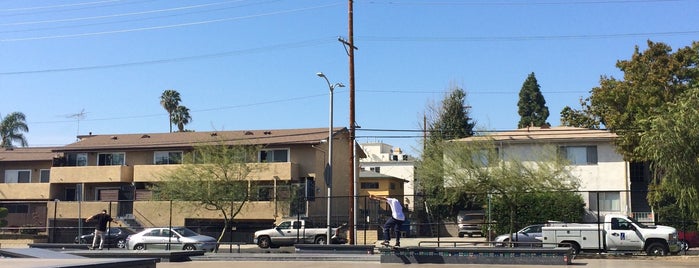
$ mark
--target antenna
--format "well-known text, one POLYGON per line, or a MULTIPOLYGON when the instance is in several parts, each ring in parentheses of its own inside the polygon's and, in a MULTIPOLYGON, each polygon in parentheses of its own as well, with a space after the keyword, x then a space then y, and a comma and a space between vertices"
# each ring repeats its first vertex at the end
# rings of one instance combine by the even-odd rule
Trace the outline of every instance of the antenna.
POLYGON ((72 118, 76 119, 77 123, 76 138, 79 134, 79 126, 80 120, 84 119, 86 117, 86 113, 84 108, 78 113, 66 115, 66 118, 72 118))

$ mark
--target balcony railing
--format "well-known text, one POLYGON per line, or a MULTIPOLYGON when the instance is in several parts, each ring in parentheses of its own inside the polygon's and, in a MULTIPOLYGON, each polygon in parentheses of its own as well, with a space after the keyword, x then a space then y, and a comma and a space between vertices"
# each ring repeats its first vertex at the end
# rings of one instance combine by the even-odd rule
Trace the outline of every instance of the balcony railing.
POLYGON ((133 167, 129 166, 81 166, 77 167, 52 167, 50 182, 53 183, 84 183, 107 182, 129 182, 133 181, 133 167))
MULTIPOLYGON (((290 162, 284 162, 280 163, 252 163, 248 164, 252 171, 246 177, 257 180, 271 180, 275 179, 282 180, 290 180, 293 178, 298 176, 298 165, 290 162)), ((135 182, 147 182, 160 181, 167 173, 175 170, 182 165, 136 165, 134 168, 134 175, 133 177, 135 182)))
POLYGON ((0 183, 0 200, 5 199, 49 199, 50 195, 50 183, 0 183))

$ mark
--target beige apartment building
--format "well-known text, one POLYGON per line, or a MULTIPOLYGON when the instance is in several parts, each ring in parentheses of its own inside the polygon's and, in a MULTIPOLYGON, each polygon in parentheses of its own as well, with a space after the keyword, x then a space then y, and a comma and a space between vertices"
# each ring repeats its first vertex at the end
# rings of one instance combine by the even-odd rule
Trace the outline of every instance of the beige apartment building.
MULTIPOLYGON (((89 232, 93 226, 85 226, 81 220, 106 208, 122 224, 137 228, 157 226, 187 226, 204 233, 219 232, 223 224, 223 217, 219 212, 204 209, 194 202, 173 202, 155 199, 150 186, 162 180, 162 175, 180 166, 183 155, 193 150, 197 144, 222 143, 229 145, 256 145, 261 147, 254 163, 248 163, 258 168, 247 177, 259 187, 250 188, 250 199, 235 218, 232 241, 250 242, 254 230, 270 227, 276 220, 287 217, 304 217, 323 222, 326 218, 327 194, 324 172, 328 157, 328 128, 323 128, 301 129, 128 134, 94 135, 79 136, 79 141, 62 147, 34 149, 19 148, 1 155, 0 163, 4 176, 0 184, 0 203, 4 206, 11 204, 31 204, 24 212, 30 211, 48 231, 55 230, 58 235, 48 234, 58 242, 69 242, 75 234, 89 232), (21 161, 23 155, 33 159, 21 161), (20 154, 24 150, 35 153, 20 154)), ((348 177, 350 166, 348 160, 350 149, 347 128, 335 128, 333 132, 333 157, 332 196, 341 197, 332 201, 331 222, 336 224, 348 222, 348 177)), ((13 224, 27 225, 27 221, 21 222, 10 218, 13 224)))

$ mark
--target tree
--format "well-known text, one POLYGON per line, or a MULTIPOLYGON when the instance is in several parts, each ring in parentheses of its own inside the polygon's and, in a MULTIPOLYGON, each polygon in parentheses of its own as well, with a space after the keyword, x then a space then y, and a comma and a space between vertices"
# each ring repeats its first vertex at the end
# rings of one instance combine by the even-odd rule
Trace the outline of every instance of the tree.
POLYGON ((466 94, 462 89, 457 86, 453 86, 451 90, 442 101, 441 106, 435 109, 436 118, 429 124, 429 136, 431 140, 445 140, 463 138, 472 136, 474 134, 473 129, 475 127, 475 123, 469 116, 470 106, 466 106, 466 94))
POLYGON ((581 110, 575 110, 568 106, 565 106, 560 113, 560 122, 562 126, 578 127, 592 129, 600 129, 600 122, 599 118, 592 114, 590 107, 587 102, 588 101, 581 98, 579 101, 581 106, 581 110))
MULTIPOLYGON (((585 203, 581 195, 575 192, 569 191, 552 191, 550 192, 537 192, 525 193, 519 196, 519 199, 514 202, 516 204, 516 214, 514 230, 520 229, 528 225, 545 223, 550 220, 575 223, 583 221, 583 216, 585 212, 585 203)), ((491 206, 491 220, 494 225, 494 229, 496 233, 507 233, 510 229, 509 223, 512 222, 508 200, 497 195, 492 197, 491 206)))
POLYGON ((189 123, 190 123, 192 119, 189 112, 190 110, 186 106, 180 105, 175 110, 172 114, 172 119, 171 119, 174 124, 177 125, 178 129, 179 132, 183 132, 185 131, 184 126, 189 123))
POLYGON ((255 162, 257 152, 259 148, 255 146, 227 145, 222 141, 214 143, 198 146, 190 153, 185 154, 182 165, 171 172, 162 175, 162 182, 155 184, 153 190, 161 200, 189 201, 197 203, 207 210, 218 211, 223 215, 224 226, 218 241, 222 240, 230 223, 241 210, 249 199, 249 194, 254 183, 247 175, 257 170, 253 169, 260 166, 246 164, 255 162))
POLYGON ((518 128, 523 128, 531 126, 541 127, 540 126, 549 125, 546 121, 549 115, 549 111, 534 73, 532 72, 525 81, 519 93, 518 109, 518 113, 521 117, 521 118, 518 124, 518 128))
POLYGON ((431 207, 432 213, 443 216, 454 215, 461 209, 467 208, 478 207, 478 203, 473 196, 469 196, 458 193, 446 192, 443 187, 435 187, 435 185, 440 185, 436 181, 443 181, 443 175, 439 170, 443 161, 442 144, 445 140, 455 139, 469 137, 474 135, 475 122, 469 116, 470 106, 466 106, 466 94, 459 86, 452 86, 450 92, 446 94, 440 106, 430 108, 431 114, 431 118, 427 128, 428 136, 423 147, 422 157, 416 164, 418 170, 424 167, 433 172, 426 172, 421 176, 421 180, 434 181, 434 183, 425 183, 417 190, 424 195, 431 207))
POLYGON ((160 104, 168 113, 170 132, 172 132, 173 114, 179 105, 179 103, 181 100, 180 93, 175 90, 165 90, 162 94, 160 98, 160 104))
POLYGON ((23 133, 29 131, 28 127, 26 123, 26 118, 24 114, 20 112, 13 112, 4 117, 0 123, 0 133, 1 141, 0 145, 4 148, 13 148, 13 142, 19 142, 22 147, 28 146, 28 143, 23 133))
POLYGON ((532 149, 526 155, 504 154, 507 158, 501 159, 499 149, 493 141, 486 137, 473 137, 468 139, 443 143, 442 149, 444 153, 442 165, 436 169, 432 166, 422 166, 418 171, 419 178, 424 178, 419 182, 426 184, 427 188, 441 187, 451 192, 462 192, 482 195, 492 194, 500 197, 509 214, 509 234, 514 230, 515 219, 521 215, 515 214, 523 196, 528 194, 555 191, 569 191, 576 190, 578 186, 578 180, 569 171, 567 167, 567 161, 560 156, 557 149, 553 146, 540 146, 540 149, 532 149), (440 171, 444 181, 423 179, 437 176, 440 171))
POLYGON ((699 42, 694 42, 691 47, 684 47, 673 53, 671 47, 665 44, 648 41, 648 48, 642 52, 636 47, 630 60, 620 60, 615 64, 624 74, 624 80, 618 80, 612 77, 603 76, 600 80, 600 85, 592 89, 589 101, 592 113, 600 118, 602 124, 620 137, 615 142, 619 152, 623 155, 626 160, 635 161, 646 161, 646 156, 637 154, 636 148, 639 144, 640 138, 646 130, 650 129, 648 118, 658 115, 669 104, 674 103, 681 94, 699 83, 699 42))
POLYGON ((9 210, 8 209, 4 207, 0 207, 0 227, 4 227, 7 226, 8 223, 6 219, 5 219, 7 216, 9 212, 9 210))
POLYGON ((649 193, 649 201, 657 207, 669 196, 677 207, 683 214, 687 213, 695 219, 699 219, 699 109, 699 87, 695 87, 679 95, 674 103, 668 104, 656 115, 640 123, 650 127, 640 135, 640 143, 635 153, 643 156, 649 160, 654 174, 655 190, 649 193))

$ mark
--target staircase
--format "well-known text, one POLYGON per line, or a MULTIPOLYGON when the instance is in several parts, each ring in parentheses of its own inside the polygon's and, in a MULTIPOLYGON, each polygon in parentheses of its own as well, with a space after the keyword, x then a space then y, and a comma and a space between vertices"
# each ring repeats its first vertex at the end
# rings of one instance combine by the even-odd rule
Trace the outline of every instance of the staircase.
POLYGON ((117 218, 118 222, 122 223, 122 226, 130 229, 136 232, 143 230, 144 228, 135 218, 132 214, 127 214, 126 216, 120 217, 117 218))

